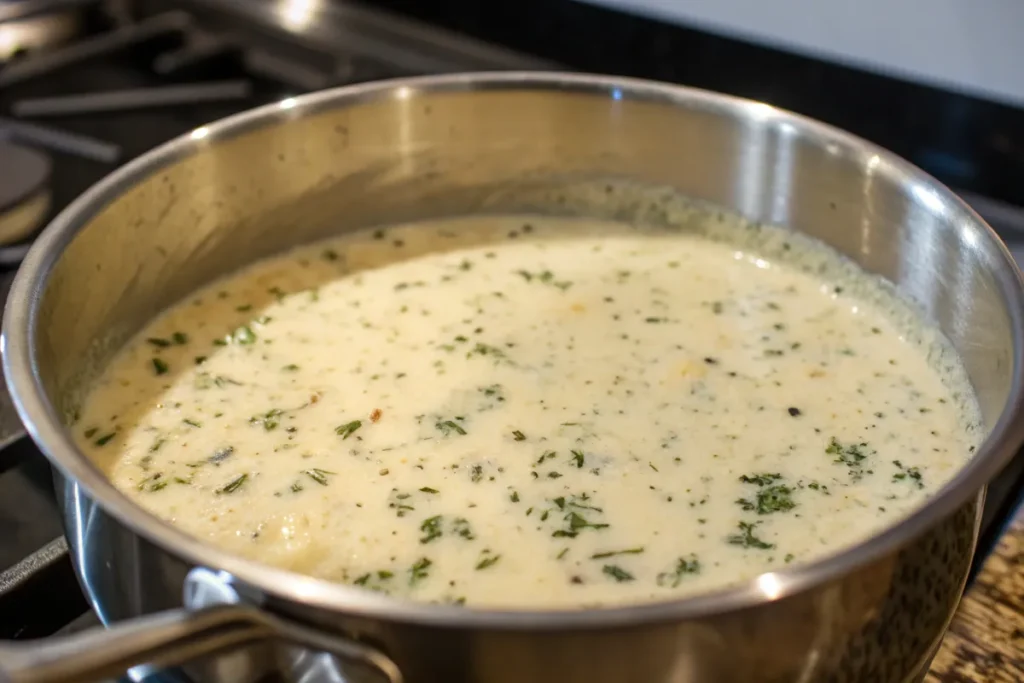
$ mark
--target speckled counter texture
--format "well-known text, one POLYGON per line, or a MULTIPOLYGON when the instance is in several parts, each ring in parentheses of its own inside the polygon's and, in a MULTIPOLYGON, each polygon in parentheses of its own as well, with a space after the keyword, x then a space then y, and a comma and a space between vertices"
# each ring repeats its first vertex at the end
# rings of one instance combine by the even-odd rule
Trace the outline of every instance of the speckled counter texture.
POLYGON ((964 598, 925 683, 1024 683, 1024 507, 1017 514, 1014 522, 964 598))

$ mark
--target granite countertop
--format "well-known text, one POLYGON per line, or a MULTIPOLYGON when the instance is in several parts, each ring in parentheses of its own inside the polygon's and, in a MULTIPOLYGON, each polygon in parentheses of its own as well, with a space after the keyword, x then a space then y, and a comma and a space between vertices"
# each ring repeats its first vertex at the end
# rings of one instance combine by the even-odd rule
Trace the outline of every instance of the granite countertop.
POLYGON ((925 683, 1019 683, 1024 680, 1024 508, 1022 508, 964 597, 925 683))

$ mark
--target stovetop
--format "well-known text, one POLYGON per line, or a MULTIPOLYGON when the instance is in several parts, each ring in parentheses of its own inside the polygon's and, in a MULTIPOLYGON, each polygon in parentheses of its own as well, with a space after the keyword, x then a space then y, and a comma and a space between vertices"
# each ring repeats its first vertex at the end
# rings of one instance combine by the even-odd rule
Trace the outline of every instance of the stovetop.
MULTIPOLYGON (((673 80, 754 97, 736 82, 734 61, 754 48, 697 32, 624 17, 567 0, 525 0, 505 8, 488 23, 470 0, 417 3, 384 0, 368 5, 326 0, 0 0, 0 142, 12 142, 45 154, 50 162, 46 197, 50 206, 40 213, 40 225, 115 167, 175 136, 238 111, 319 88, 390 77, 473 70, 578 68, 673 80), (646 62, 653 45, 664 61, 677 41, 703 45, 709 63, 719 62, 720 73, 667 68, 658 61, 646 62), (556 23, 572 17, 580 31, 589 32, 590 44, 569 50, 580 38, 540 28, 545 10, 556 23), (380 6, 416 14, 430 25, 382 11, 380 6), (607 48, 598 59, 594 52, 603 40, 607 48), (474 39, 464 34, 479 35, 501 44, 474 39), (437 28, 443 23, 464 33, 437 28), (508 26, 523 29, 511 37, 508 26)), ((41 637, 95 624, 73 574, 63 540, 47 464, 22 433, 5 393, 0 392, 0 617, 0 639, 41 637)), ((932 147, 935 165, 915 160, 959 190, 998 229, 1024 264, 1024 176, 1004 161, 995 165, 1012 176, 1004 179, 985 165, 971 178, 964 176, 932 147)), ((827 109, 815 110, 815 100, 788 81, 781 66, 776 84, 760 84, 764 98, 787 107, 804 102, 803 112, 828 120, 827 109)), ((0 244, 0 296, 6 297, 14 271, 32 238, 0 244)), ((879 133, 874 140, 901 153, 900 142, 884 132, 901 130, 893 121, 845 120, 840 116, 830 122, 879 133)), ((993 107, 989 121, 1024 123, 1024 112, 1004 112, 1004 106, 973 102, 971 111, 993 107)), ((834 66, 847 82, 873 83, 885 93, 900 85, 884 79, 859 81, 834 66)), ((954 108, 964 106, 956 93, 932 95, 954 108)), ((982 164, 986 154, 973 154, 971 163, 982 164)), ((779 64, 793 66, 792 56, 781 56, 779 64)), ((1007 497, 1018 479, 1007 477, 1007 497)), ((834 68, 813 62, 815 73, 834 68)), ((905 111, 892 111, 893 120, 908 116, 905 111)), ((6 216, 0 191, 0 223, 6 216)), ((1020 137, 1000 143, 1013 146, 1020 137)), ((1008 496, 1004 507, 1016 505, 1008 496)))

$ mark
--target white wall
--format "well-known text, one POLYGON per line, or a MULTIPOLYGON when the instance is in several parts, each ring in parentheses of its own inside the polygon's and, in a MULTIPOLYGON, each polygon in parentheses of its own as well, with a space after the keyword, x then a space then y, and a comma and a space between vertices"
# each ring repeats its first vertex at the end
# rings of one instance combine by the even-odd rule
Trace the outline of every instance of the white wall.
POLYGON ((1024 107, 1024 0, 583 0, 668 21, 674 20, 714 32, 900 76, 910 80, 958 90, 1024 107))

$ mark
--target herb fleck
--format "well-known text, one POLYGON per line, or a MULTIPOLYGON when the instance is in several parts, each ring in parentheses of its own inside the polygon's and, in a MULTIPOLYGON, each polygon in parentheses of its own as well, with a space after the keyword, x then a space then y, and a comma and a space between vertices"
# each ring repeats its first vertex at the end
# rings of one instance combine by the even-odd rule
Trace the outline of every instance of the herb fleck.
POLYGON ((474 540, 475 538, 469 523, 467 519, 459 517, 454 520, 452 530, 455 534, 467 540, 474 540))
POLYGON ((741 522, 737 523, 740 533, 728 536, 726 540, 729 544, 736 545, 746 548, 769 549, 776 547, 772 543, 768 543, 757 537, 754 532, 755 528, 760 522, 755 523, 741 522))
POLYGON ((313 468, 301 472, 306 475, 317 483, 323 486, 328 486, 328 476, 335 473, 317 468, 313 468))
POLYGON ((585 457, 583 452, 579 450, 574 449, 570 451, 571 453, 571 462, 578 468, 582 468, 584 465, 585 457))
POLYGON ((346 423, 335 428, 335 432, 342 437, 343 441, 347 439, 359 429, 362 425, 361 420, 353 420, 353 421, 346 423))
POLYGON ((420 524, 420 529, 425 535, 419 539, 421 544, 425 544, 441 537, 443 533, 441 528, 442 524, 442 516, 438 515, 426 519, 420 524))
POLYGON ((447 437, 453 432, 454 432, 460 435, 466 435, 467 433, 464 428, 453 420, 443 420, 445 421, 440 421, 435 424, 436 429, 442 432, 443 435, 447 437))
POLYGON ((101 436, 94 441, 95 446, 103 446, 110 442, 116 435, 116 432, 111 432, 101 436))
POLYGON ((601 568, 603 573, 613 578, 617 582, 627 582, 635 580, 634 576, 620 567, 613 565, 605 565, 601 568))
POLYGON ((428 577, 429 573, 429 569, 433 563, 429 558, 423 557, 416 561, 409 570, 410 576, 410 585, 414 585, 419 581, 428 577))
POLYGON ((262 426, 265 431, 272 431, 279 426, 279 417, 284 414, 284 411, 277 409, 271 409, 265 413, 253 416, 249 420, 249 424, 262 426))
MULTIPOLYGON (((208 458, 207 461, 213 464, 219 464, 231 456, 234 452, 234 447, 228 446, 216 450, 213 455, 208 458)), ((151 446, 151 451, 158 447, 155 443, 153 448, 151 446)))
MULTIPOLYGON (((494 565, 501 559, 501 554, 496 555, 487 555, 480 560, 475 567, 476 570, 481 570, 486 569, 494 565)), ((489 552, 485 550, 485 554, 489 552)))
POLYGON ((925 488, 923 480, 923 476, 918 467, 905 467, 900 460, 894 460, 893 464, 900 471, 893 475, 893 482, 899 481, 910 480, 914 482, 919 490, 925 488))
POLYGON ((241 474, 221 488, 217 490, 217 494, 230 494, 235 492, 241 488, 245 484, 248 479, 248 474, 241 474))
POLYGON ((742 497, 736 501, 744 511, 756 511, 760 515, 783 512, 793 509, 796 505, 792 499, 793 489, 786 485, 772 483, 781 480, 781 474, 761 474, 752 476, 744 475, 739 479, 745 483, 755 484, 760 487, 754 501, 742 497))
POLYGON ((691 554, 687 557, 679 557, 672 571, 658 574, 656 581, 659 586, 664 586, 675 588, 680 584, 685 576, 700 573, 701 569, 701 565, 699 560, 696 555, 691 554))
POLYGON ((843 444, 836 437, 832 437, 825 450, 827 454, 835 456, 834 460, 835 464, 842 464, 847 466, 854 481, 858 481, 866 474, 871 474, 872 470, 865 470, 863 464, 870 454, 867 443, 855 443, 843 444))
POLYGON ((620 555, 640 554, 644 552, 644 547, 636 547, 627 549, 614 551, 608 551, 596 553, 591 555, 591 559, 602 559, 620 555))

